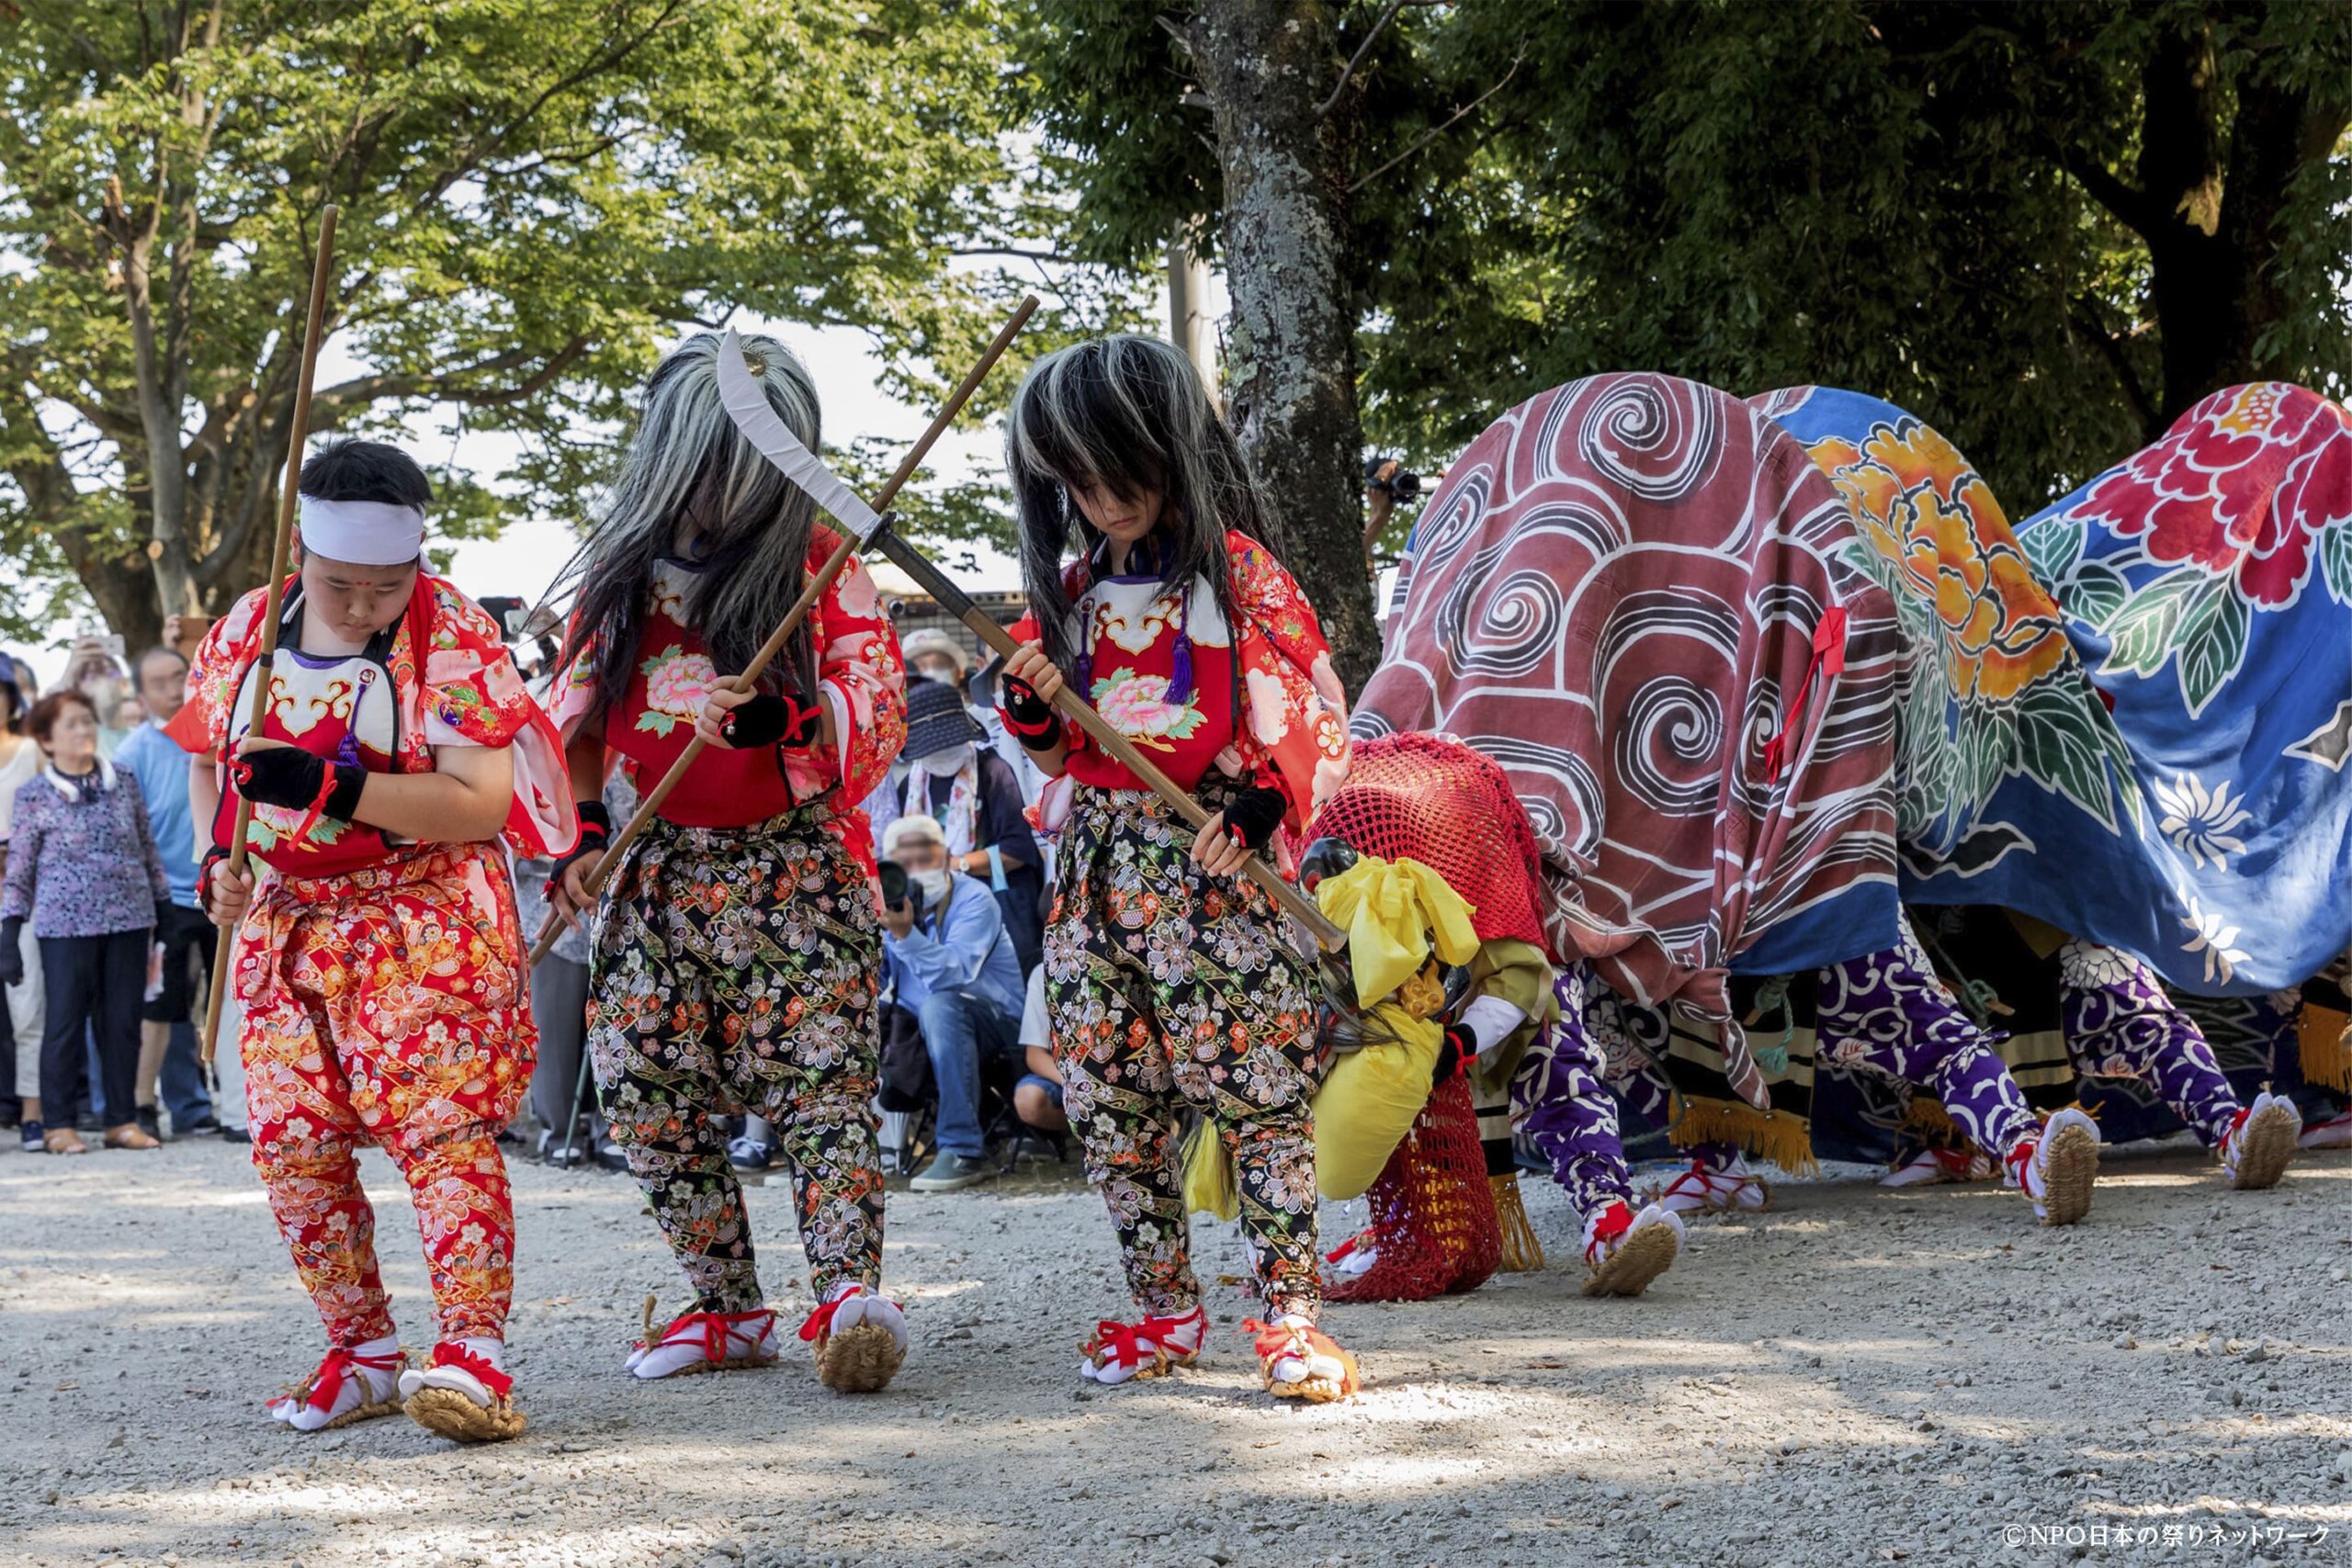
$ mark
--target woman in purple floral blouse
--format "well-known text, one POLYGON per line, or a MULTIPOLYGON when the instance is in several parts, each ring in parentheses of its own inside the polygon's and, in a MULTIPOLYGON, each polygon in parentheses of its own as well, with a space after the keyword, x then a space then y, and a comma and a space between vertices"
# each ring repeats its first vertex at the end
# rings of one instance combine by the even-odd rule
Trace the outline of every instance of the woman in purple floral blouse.
POLYGON ((61 689, 34 705, 28 728, 49 760, 42 772, 17 789, 6 876, 0 880, 0 982, 21 982, 18 930, 28 917, 40 945, 47 999, 40 1066, 40 1103, 63 1122, 45 1134, 45 1146, 51 1153, 86 1153, 66 1113, 74 1101, 85 1030, 95 1032, 107 1111, 120 1121, 103 1134, 108 1147, 150 1149, 161 1146, 131 1120, 140 1043, 139 1017, 151 936, 170 891, 136 781, 99 757, 97 713, 81 692, 61 689))

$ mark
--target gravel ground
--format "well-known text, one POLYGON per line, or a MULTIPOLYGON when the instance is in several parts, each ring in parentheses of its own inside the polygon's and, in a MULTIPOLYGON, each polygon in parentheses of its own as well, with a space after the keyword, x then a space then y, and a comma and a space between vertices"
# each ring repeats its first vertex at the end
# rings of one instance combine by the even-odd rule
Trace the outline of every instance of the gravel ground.
MULTIPOLYGON (((1770 1212, 1698 1226, 1681 1263, 1639 1302, 1581 1299, 1568 1212, 1548 1183, 1524 1183, 1552 1266, 1439 1304, 1335 1309, 1328 1324, 1363 1359, 1371 1386, 1352 1404, 1302 1410, 1263 1398, 1235 1326, 1250 1305, 1229 1283, 1214 1289, 1212 1355, 1193 1373, 1104 1393, 1078 1385, 1073 1346, 1097 1317, 1123 1310, 1107 1224, 1073 1164, 949 1197, 891 1196, 888 1283, 908 1303, 916 1347, 894 1387, 865 1400, 829 1395, 796 1352, 780 1370, 634 1385, 618 1366, 648 1291, 679 1304, 677 1276, 626 1179, 516 1163, 522 1258, 510 1360, 532 1428, 516 1443, 462 1450, 396 1418, 307 1438, 271 1428, 260 1403, 314 1363, 320 1341, 241 1152, 210 1140, 73 1160, 0 1153, 0 1561, 483 1564, 1057 1563, 1780 1563, 2243 1561, 2352 1564, 2352 1359, 2344 1321, 2352 1245, 2352 1155, 2305 1156, 2277 1192, 2233 1195, 2193 1148, 2111 1152, 2092 1220, 2070 1231, 2038 1231, 2018 1197, 1986 1187, 1881 1192, 1853 1172, 1778 1189, 1770 1212), (2116 1528, 2153 1531, 2147 1544, 2093 1544, 2116 1528)), ((379 1155, 366 1156, 390 1283, 408 1337, 429 1342, 427 1298, 401 1186, 379 1155)), ((782 1183, 752 1194, 774 1287, 797 1268, 782 1183)), ((1239 1243, 1223 1226, 1199 1235, 1205 1278, 1243 1272, 1239 1243)), ((796 1319, 808 1300, 796 1280, 777 1304, 796 1319)))

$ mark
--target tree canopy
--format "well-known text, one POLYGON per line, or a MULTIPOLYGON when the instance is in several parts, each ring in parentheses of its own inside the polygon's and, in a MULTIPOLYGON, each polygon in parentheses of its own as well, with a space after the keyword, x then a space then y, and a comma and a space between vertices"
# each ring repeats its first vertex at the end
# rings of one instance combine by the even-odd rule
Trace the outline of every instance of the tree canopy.
MULTIPOLYGON (((1355 100, 1341 167, 1349 239, 1340 283, 1357 313, 1359 398, 1370 442, 1441 464, 1505 407, 1544 388, 1602 369, 1667 370, 1743 393, 1812 381, 1886 396, 1937 422, 2022 511, 2143 444, 2202 393, 2234 380, 2276 376, 2343 396, 2351 372, 2352 6, 2340 0, 2267 5, 2197 0, 2053 0, 2045 4, 1840 0, 1770 6, 1717 0, 1468 0, 1444 5, 1323 0, 1355 100)), ((1214 0, 1127 8, 1105 0, 1036 0, 1045 36, 1027 49, 1039 86, 1036 116, 1078 177, 1072 241, 1092 256, 1139 263, 1174 223, 1215 243, 1221 189, 1183 31, 1214 0)))
MULTIPOLYGON (((439 472, 438 534, 486 528, 530 509, 577 516, 628 419, 628 399, 664 343, 735 311, 871 333, 903 393, 920 397, 953 377, 1001 318, 1054 212, 1003 117, 1012 0, 870 0, 854 7, 777 0, 13 0, 0 39, 0 544, 29 586, 82 586, 119 632, 143 640, 165 610, 215 610, 259 578, 274 516, 318 210, 342 205, 329 331, 367 369, 316 391, 313 432, 386 431, 431 405, 454 406, 468 427, 516 432, 526 457, 503 476, 439 472)), ((1068 321, 1117 318, 1123 281, 1065 275, 1066 291, 1022 346, 1033 353, 1068 321)), ((20 635, 53 617, 37 592, 0 609, 0 629, 20 635)))

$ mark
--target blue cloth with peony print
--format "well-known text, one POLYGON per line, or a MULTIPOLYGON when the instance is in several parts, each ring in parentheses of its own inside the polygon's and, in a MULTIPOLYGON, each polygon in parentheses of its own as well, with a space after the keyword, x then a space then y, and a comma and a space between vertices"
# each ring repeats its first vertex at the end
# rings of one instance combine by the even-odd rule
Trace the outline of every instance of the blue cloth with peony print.
POLYGON ((2001 904, 2144 957, 2169 983, 2196 995, 2246 996, 2300 984, 2352 944, 2352 413, 2320 394, 2278 382, 2217 391, 2183 415, 2165 436, 2010 531, 1981 480, 1954 481, 1950 447, 1929 452, 1918 422, 1888 404, 1846 392, 1807 388, 1758 400, 1829 471, 1855 506, 1861 531, 1911 588, 1903 624, 1933 646, 1930 674, 1907 686, 1898 761, 1904 896, 1917 902, 2001 904), (1948 726, 1922 728, 1934 698, 1944 700, 1948 726))

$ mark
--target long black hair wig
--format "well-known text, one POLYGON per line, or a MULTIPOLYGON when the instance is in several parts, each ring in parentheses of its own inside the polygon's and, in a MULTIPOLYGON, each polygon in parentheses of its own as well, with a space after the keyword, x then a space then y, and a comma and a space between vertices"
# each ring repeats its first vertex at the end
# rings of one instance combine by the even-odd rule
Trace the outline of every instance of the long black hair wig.
MULTIPOLYGON (((667 556, 689 559, 697 567, 680 613, 702 636, 718 672, 729 676, 743 670, 803 590, 816 504, 743 438, 719 400, 716 372, 721 338, 700 332, 664 357, 645 385, 639 424, 589 537, 559 578, 550 598, 575 592, 574 614, 557 668, 565 670, 592 641, 601 648, 592 718, 624 699, 655 567, 667 556)), ((820 449, 820 407, 814 382, 799 361, 775 339, 754 334, 741 339, 748 365, 775 412, 811 451, 820 449)), ((760 681, 760 688, 813 700, 817 686, 816 656, 805 623, 760 681)))
POLYGON ((1163 497, 1156 538, 1162 585, 1177 592, 1196 574, 1205 576, 1227 625, 1238 624, 1226 539, 1228 529, 1265 542, 1264 505, 1238 446, 1218 415, 1188 356, 1165 339, 1121 333, 1081 342, 1039 359, 1017 390, 1008 420, 1005 459, 1014 491, 1025 589, 1048 656, 1067 671, 1076 652, 1069 623, 1072 607, 1060 571, 1072 545, 1090 555, 1104 536, 1083 520, 1071 489, 1101 486, 1125 502, 1151 491, 1163 497))

